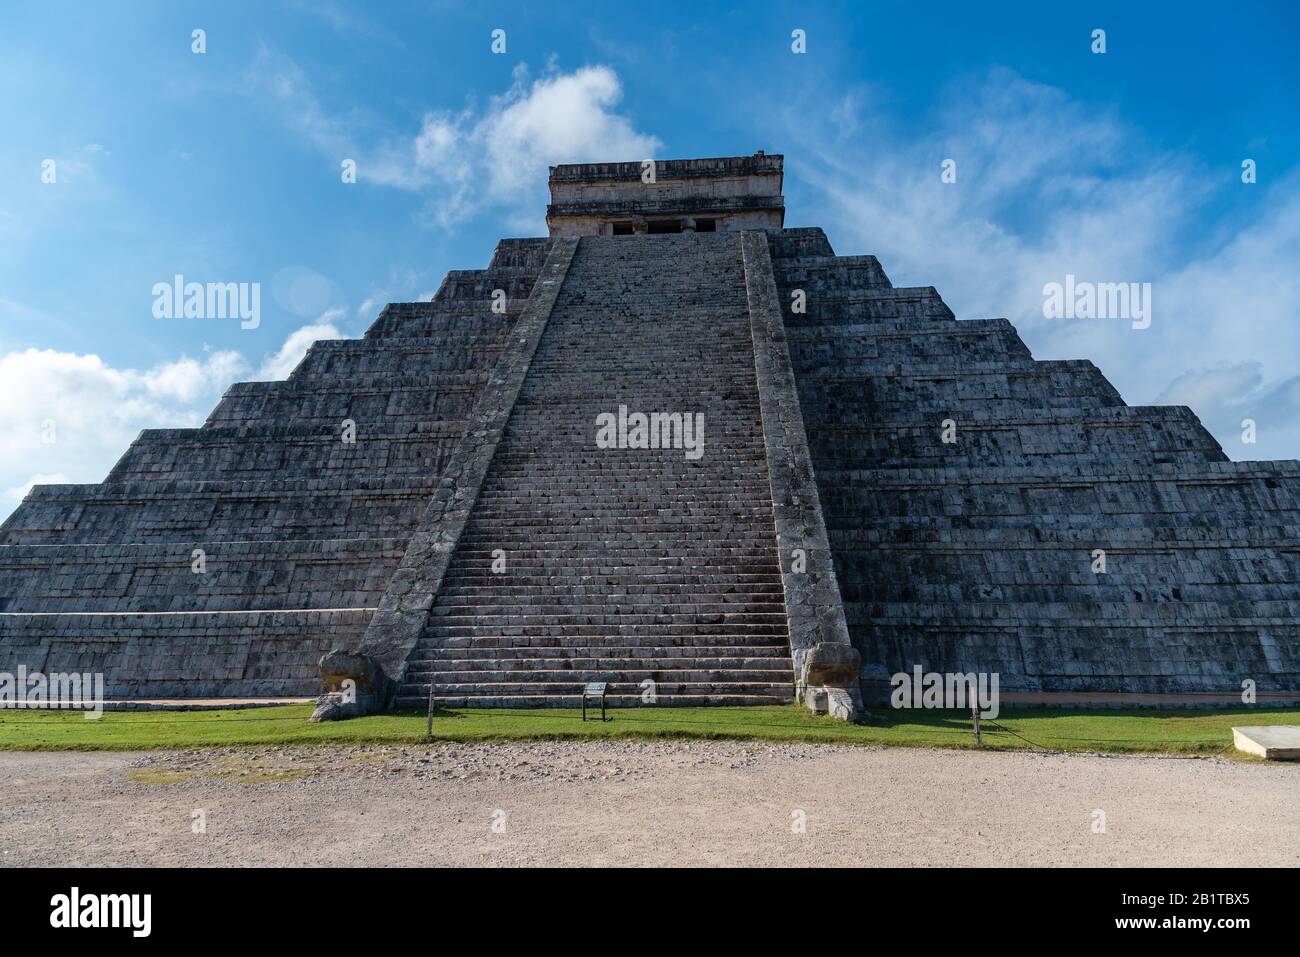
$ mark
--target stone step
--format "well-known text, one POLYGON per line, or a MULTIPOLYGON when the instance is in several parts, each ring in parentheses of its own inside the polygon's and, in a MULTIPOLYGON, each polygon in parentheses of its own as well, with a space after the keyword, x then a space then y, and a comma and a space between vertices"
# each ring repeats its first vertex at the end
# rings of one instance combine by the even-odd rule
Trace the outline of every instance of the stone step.
POLYGON ((731 666, 753 669, 791 668, 788 650, 785 646, 749 647, 621 647, 600 645, 567 648, 512 646, 508 648, 437 648, 425 650, 407 660, 409 668, 417 671, 506 669, 515 668, 552 670, 601 667, 655 669, 669 667, 710 670, 731 666))
MULTIPOLYGON (((702 566, 724 560, 729 564, 754 565, 756 570, 775 565, 775 554, 760 543, 732 543, 726 539, 696 539, 691 537, 666 535, 654 547, 642 544, 641 540, 625 543, 592 536, 518 544, 517 556, 506 555, 508 566, 535 561, 544 564, 556 561, 571 562, 578 566, 588 565, 625 568, 674 566, 702 566), (682 545, 690 545, 690 554, 683 554, 682 545)), ((495 540, 480 532, 466 540, 465 558, 471 563, 478 561, 486 564, 496 559, 492 553, 509 541, 510 531, 503 529, 495 540)))
POLYGON ((586 645, 597 639, 609 639, 624 643, 644 640, 652 644, 657 640, 670 645, 670 639, 680 639, 685 643, 705 644, 742 643, 745 639, 764 646, 788 638, 787 626, 782 622, 720 622, 709 624, 694 622, 652 622, 628 623, 618 621, 617 616, 607 616, 613 619, 602 622, 589 621, 523 625, 516 622, 447 625, 435 623, 426 625, 422 639, 428 648, 449 646, 453 639, 464 639, 470 642, 481 642, 499 637, 523 644, 536 644, 540 641, 568 637, 586 645))
POLYGON ((552 246, 552 241, 546 237, 531 237, 527 238, 509 238, 500 240, 495 247, 488 269, 497 269, 503 267, 527 268, 539 273, 552 246))
POLYGON ((263 421, 326 425, 329 429, 338 429, 344 420, 350 418, 357 422, 376 421, 395 422, 409 420, 415 423, 465 421, 491 371, 485 368, 480 370, 425 376, 379 377, 319 379, 250 384, 270 387, 250 390, 231 387, 206 422, 208 427, 253 426, 263 421))
POLYGON ((841 293, 870 291, 884 294, 901 292, 891 285, 877 258, 871 255, 856 256, 822 256, 773 259, 773 272, 778 286, 817 289, 829 288, 841 293))
POLYGON ((767 531, 761 522, 764 517, 760 507, 747 508, 723 499, 716 502, 699 502, 673 501, 667 505, 652 502, 639 506, 625 503, 620 507, 616 505, 585 504, 575 513, 571 513, 571 526, 557 528, 555 518, 560 509, 560 501, 521 500, 515 507, 505 507, 509 502, 492 503, 480 513, 476 509, 475 520, 481 525, 495 529, 499 520, 512 520, 512 525, 521 534, 542 531, 552 534, 581 534, 588 529, 615 530, 622 528, 634 532, 641 527, 669 526, 673 535, 680 535, 689 530, 694 538, 705 538, 718 529, 734 529, 740 539, 754 539, 760 529, 767 531))
MULTIPOLYGON (((633 585, 655 582, 664 570, 682 571, 693 579, 705 575, 730 574, 738 581, 777 575, 779 571, 774 559, 767 564, 709 561, 697 558, 677 561, 672 565, 639 563, 634 559, 616 563, 595 555, 586 566, 517 563, 507 556, 506 570, 499 574, 491 570, 490 562, 486 560, 472 567, 460 566, 450 570, 444 580, 451 586, 470 584, 480 587, 494 587, 503 578, 512 583, 531 584, 537 579, 546 580, 548 586, 609 588, 619 584, 633 585)), ((697 584, 712 584, 716 587, 716 582, 701 581, 697 584)), ((682 584, 693 585, 693 580, 682 584)))
POLYGON ((569 589, 576 595, 605 596, 637 595, 646 596, 676 596, 695 586, 713 586, 710 593, 723 598, 735 594, 752 594, 766 596, 782 595, 782 586, 775 568, 761 580, 755 575, 744 581, 734 581, 746 575, 654 575, 643 571, 630 575, 617 569, 605 574, 572 573, 566 574, 529 574, 508 568, 506 572, 498 574, 485 569, 479 574, 459 574, 455 577, 445 577, 441 591, 449 599, 498 593, 503 578, 508 582, 511 593, 524 597, 531 595, 553 595, 558 587, 569 589))
POLYGON ((647 564, 634 561, 619 563, 594 555, 587 566, 555 565, 542 562, 522 563, 508 559, 506 570, 499 574, 492 571, 488 559, 474 566, 461 565, 449 571, 443 580, 452 586, 470 584, 481 587, 504 578, 518 585, 533 585, 542 580, 549 587, 560 585, 579 587, 609 587, 621 583, 629 586, 658 583, 665 571, 678 571, 690 577, 683 585, 703 584, 718 585, 705 576, 725 575, 739 583, 777 576, 778 569, 774 559, 767 565, 751 565, 746 562, 723 563, 681 559, 667 565, 661 559, 647 564))
POLYGON ((365 340, 411 339, 422 338, 438 341, 454 340, 462 344, 499 343, 507 340, 527 303, 524 298, 507 302, 503 312, 494 311, 492 300, 456 300, 439 303, 422 303, 412 304, 423 308, 407 312, 385 311, 364 333, 365 340))
POLYGON ((804 355, 821 344, 847 350, 849 356, 887 340, 924 351, 935 347, 931 341, 962 342, 986 339, 993 335, 1003 335, 1013 342, 1019 342, 1019 335, 1013 324, 1005 318, 964 319, 960 320, 900 318, 857 323, 836 322, 821 324, 809 322, 787 329, 787 339, 794 359, 794 349, 804 355))
POLYGON ((503 291, 507 302, 517 299, 525 300, 529 298, 537 274, 536 270, 521 268, 517 269, 456 270, 448 271, 434 297, 434 301, 441 302, 452 300, 491 300, 494 292, 499 289, 503 291))
MULTIPOLYGON (((494 680, 482 682, 460 682, 439 680, 435 685, 435 699, 460 697, 471 698, 493 695, 530 695, 561 696, 581 694, 583 683, 589 680, 601 680, 600 672, 592 672, 595 677, 589 679, 583 676, 559 677, 551 681, 514 681, 494 680)), ((685 681, 664 680, 656 682, 656 693, 668 696, 690 694, 695 695, 724 696, 731 695, 770 696, 786 700, 793 697, 793 681, 685 681)), ((618 694, 640 694, 645 690, 636 682, 612 683, 608 691, 618 694)), ((399 697, 405 698, 418 696, 419 683, 411 682, 404 685, 399 697)))
MULTIPOLYGON (((510 593, 523 599, 528 596, 556 598, 556 584, 564 584, 572 589, 574 595, 629 601, 651 601, 681 594, 684 585, 702 584, 679 579, 671 583, 642 583, 637 581, 625 582, 619 579, 605 583, 582 582, 574 584, 558 576, 534 579, 531 583, 519 581, 518 576, 501 574, 467 585, 464 578, 451 582, 445 581, 439 593, 451 601, 458 598, 466 602, 488 597, 498 592, 497 584, 503 577, 508 581, 510 593)), ((725 601, 733 598, 762 595, 779 601, 783 593, 781 582, 774 576, 770 582, 759 584, 748 582, 724 582, 716 592, 701 592, 696 595, 714 601, 725 601)), ((3 573, 4 558, 0 553, 0 574, 3 573)))
POLYGON ((790 259, 807 258, 834 257, 834 252, 823 230, 819 227, 804 227, 768 230, 768 241, 774 268, 779 260, 783 262, 790 259))
POLYGON ((627 649, 642 648, 667 653, 665 649, 708 650, 728 648, 742 648, 744 654, 768 653, 771 649, 788 655, 789 648, 784 632, 749 627, 711 634, 671 633, 663 629, 647 629, 647 635, 623 634, 611 631, 589 630, 589 634, 570 634, 559 628, 551 634, 506 634, 502 631, 476 636, 440 636, 433 642, 417 645, 417 651, 426 654, 452 649, 494 649, 511 654, 527 654, 533 649, 578 649, 587 652, 595 648, 605 649, 616 656, 626 653, 627 649))
POLYGON ((1123 405, 1122 397, 1095 366, 1071 360, 1026 360, 1021 357, 1008 357, 1004 363, 980 363, 981 368, 969 368, 956 364, 919 370, 903 363, 883 364, 876 368, 838 370, 834 375, 825 373, 800 381, 800 394, 822 397, 828 402, 853 407, 872 399, 906 403, 916 401, 965 400, 969 403, 986 398, 1016 397, 1076 396, 1082 398, 1099 395, 1111 398, 1115 405, 1123 405))
POLYGON ((678 453, 638 464, 633 458, 615 463, 611 460, 603 471, 609 474, 602 491, 590 490, 574 472, 591 466, 585 457, 579 456, 538 464, 535 469, 508 462, 485 483, 482 493, 486 501, 501 500, 516 502, 574 497, 577 491, 584 490, 582 501, 603 502, 612 500, 627 502, 632 491, 660 496, 669 501, 706 501, 727 500, 732 492, 740 495, 761 494, 767 486, 762 482, 742 482, 738 478, 743 466, 736 459, 723 465, 712 459, 699 463, 691 462, 678 453), (701 486, 699 499, 687 499, 682 485, 689 480, 692 486, 701 486), (515 483, 524 478, 535 478, 535 485, 523 490, 515 483))
MULTIPOLYGON (((402 694, 396 700, 396 708, 424 710, 431 701, 436 707, 451 708, 458 707, 503 708, 555 707, 576 708, 580 706, 579 690, 559 695, 529 694, 504 695, 487 692, 480 694, 455 696, 437 695, 431 699, 425 694, 402 694)), ((606 695, 607 708, 655 707, 750 706, 781 704, 793 700, 793 691, 756 694, 731 694, 702 693, 670 694, 660 692, 653 703, 644 701, 641 688, 637 688, 634 693, 606 695)), ((594 714, 599 715, 600 710, 598 701, 594 709, 594 714)), ((588 711, 593 710, 589 701, 588 711)))
POLYGON ((662 627, 666 630, 678 629, 694 632, 723 629, 766 628, 776 633, 785 626, 785 612, 767 610, 771 605, 755 605, 756 610, 738 610, 730 606, 693 606, 682 603, 657 612, 623 612, 620 607, 612 610, 607 605, 567 606, 571 611, 560 609, 549 613, 541 608, 521 608, 507 612, 440 605, 436 606, 426 627, 431 634, 450 631, 473 629, 476 633, 497 628, 508 629, 538 629, 572 627, 577 634, 585 627, 613 627, 623 629, 662 627))
POLYGON ((493 596, 473 600, 451 595, 439 603, 435 612, 448 625, 499 619, 518 625, 547 624, 558 618, 603 619, 611 617, 632 623, 648 618, 658 621, 698 621, 713 623, 720 615, 729 620, 749 623, 766 621, 768 615, 784 621, 785 612, 783 596, 747 596, 742 593, 730 596, 730 601, 720 598, 709 600, 704 596, 691 595, 692 601, 665 601, 663 596, 623 596, 610 600, 592 600, 591 596, 576 595, 565 589, 543 599, 533 596, 516 594, 504 586, 493 596))
POLYGON ((296 382, 357 377, 427 372, 435 370, 468 370, 493 367, 500 357, 501 347, 495 344, 453 348, 441 341, 419 338, 410 340, 328 340, 315 343, 291 374, 290 381, 296 382))
POLYGON ((751 668, 738 662, 722 661, 717 669, 692 668, 690 661, 670 659, 660 668, 628 666, 620 662, 596 659, 589 666, 577 667, 541 668, 534 660, 522 661, 504 659, 499 662, 501 667, 474 670, 448 667, 446 662, 439 662, 436 669, 409 667, 405 679, 408 686, 436 684, 441 692, 451 694, 478 685, 502 688, 551 689, 578 682, 603 681, 619 685, 639 686, 643 681, 665 682, 675 686, 729 684, 788 685, 793 682, 790 662, 770 668, 751 668))
POLYGON ((736 237, 704 239, 688 235, 645 241, 582 240, 418 645, 408 657, 403 699, 426 701, 431 683, 434 699, 480 703, 520 699, 545 704, 574 691, 572 681, 624 674, 639 695, 639 679, 652 676, 694 699, 789 700, 793 679, 779 571, 743 276, 736 237), (679 450, 596 449, 596 416, 621 406, 644 412, 699 411, 705 415, 705 455, 693 462, 679 450), (517 587, 509 575, 489 577, 495 548, 505 548, 509 572, 525 576, 517 587), (707 340, 693 333, 705 321, 711 329, 707 340))

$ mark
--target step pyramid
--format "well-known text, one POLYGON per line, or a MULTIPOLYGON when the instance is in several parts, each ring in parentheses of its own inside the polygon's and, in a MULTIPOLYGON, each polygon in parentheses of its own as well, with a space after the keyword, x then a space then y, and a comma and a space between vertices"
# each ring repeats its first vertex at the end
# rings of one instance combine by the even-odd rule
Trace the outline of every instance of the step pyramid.
POLYGON ((1230 461, 1189 408, 1130 407, 1091 362, 1035 360, 1006 319, 957 320, 932 287, 894 288, 874 256, 836 256, 820 228, 784 228, 781 156, 659 162, 651 184, 638 162, 553 167, 549 238, 502 240, 487 269, 450 272, 431 302, 388 304, 362 339, 316 343, 286 381, 234 384, 201 428, 144 431, 101 484, 37 486, 0 528, 0 672, 102 672, 111 698, 307 695, 324 690, 319 662, 328 651, 354 653, 384 673, 383 705, 573 705, 586 681, 606 682, 615 705, 819 701, 815 663, 840 660, 830 687, 877 700, 888 675, 910 671, 998 672, 1003 692, 1187 694, 1300 691, 1300 463, 1230 461), (601 422, 634 422, 637 413, 702 419, 699 448, 602 443, 601 422))

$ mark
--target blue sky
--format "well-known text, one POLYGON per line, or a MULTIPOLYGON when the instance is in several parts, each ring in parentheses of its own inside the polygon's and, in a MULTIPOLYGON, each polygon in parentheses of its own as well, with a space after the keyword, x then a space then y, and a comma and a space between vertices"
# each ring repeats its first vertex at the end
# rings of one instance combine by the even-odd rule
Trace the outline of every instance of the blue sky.
POLYGON ((1294 4, 1000 4, 993 11, 971 4, 575 4, 560 15, 544 4, 305 3, 6 3, 0 14, 0 513, 7 513, 31 481, 99 481, 140 427, 198 425, 231 380, 284 376, 312 338, 359 335, 386 301, 428 297, 447 269, 483 267, 499 237, 542 234, 548 163, 779 152, 786 154, 787 225, 822 225, 839 254, 875 253, 897 285, 936 285, 960 318, 1011 317, 1039 358, 1093 358, 1132 403, 1190 403, 1235 459, 1300 457, 1300 72, 1295 56, 1300 20, 1294 4), (1042 287, 1065 278, 1153 283, 1153 325, 1044 319, 1042 287), (152 286, 179 273, 191 280, 261 283, 262 323, 248 331, 232 320, 154 318, 152 286), (1257 420, 1258 443, 1242 444, 1240 421, 1257 420), (343 184, 339 163, 356 159, 359 182, 343 184), (807 53, 792 54, 790 31, 807 31, 807 53), (1240 182, 1244 158, 1257 161, 1258 183, 1240 182), (956 160, 957 182, 940 183, 942 160, 956 160), (1090 52, 1093 29, 1106 30, 1106 54, 1090 52), (506 30, 506 54, 489 50, 494 28, 506 30), (206 30, 206 53, 190 52, 194 28, 206 30), (56 183, 40 181, 44 160, 55 160, 56 183), (42 425, 54 420, 58 439, 42 442, 42 425))

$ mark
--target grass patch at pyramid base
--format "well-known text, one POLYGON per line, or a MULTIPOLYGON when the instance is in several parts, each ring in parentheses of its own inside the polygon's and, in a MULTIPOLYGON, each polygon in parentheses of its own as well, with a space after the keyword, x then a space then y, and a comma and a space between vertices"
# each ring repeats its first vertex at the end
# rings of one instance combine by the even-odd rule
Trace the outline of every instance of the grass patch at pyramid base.
MULTIPOLYGON (((509 741, 611 738, 729 740, 919 747, 976 748, 969 714, 943 711, 872 712, 864 725, 853 725, 811 713, 797 706, 638 709, 612 710, 609 722, 580 721, 578 709, 445 709, 434 712, 433 741, 509 741)), ((384 714, 340 722, 308 723, 311 706, 298 705, 229 711, 109 712, 92 721, 79 712, 0 711, 0 750, 125 750, 243 745, 392 743, 415 744, 428 740, 424 713, 384 714)), ((982 748, 1234 756, 1232 725, 1300 724, 1300 709, 1148 710, 1023 709, 1005 709, 996 721, 983 721, 982 748)))

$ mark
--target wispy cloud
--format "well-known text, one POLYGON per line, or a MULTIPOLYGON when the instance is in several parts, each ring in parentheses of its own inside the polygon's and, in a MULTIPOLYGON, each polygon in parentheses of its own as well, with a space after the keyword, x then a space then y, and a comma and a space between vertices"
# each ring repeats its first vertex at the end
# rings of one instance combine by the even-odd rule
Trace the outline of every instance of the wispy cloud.
POLYGON ((1300 178, 1294 173, 1270 185, 1240 185, 1234 168, 1210 171, 1180 152, 1152 144, 1118 114, 1088 109, 1061 91, 998 68, 977 81, 952 86, 932 112, 925 135, 909 136, 867 105, 871 97, 841 96, 830 102, 833 121, 810 129, 807 115, 785 117, 785 134, 798 129, 809 149, 788 164, 787 175, 813 194, 814 206, 803 221, 825 225, 840 253, 874 252, 896 284, 937 286, 960 318, 1006 316, 1014 321, 1038 358, 1092 358, 1132 403, 1188 402, 1234 458, 1300 456, 1300 425, 1284 397, 1294 394, 1294 357, 1300 349, 1300 178), (1145 331, 1111 320, 1050 320, 1043 317, 1043 286, 1069 275, 1097 282, 1151 282, 1154 320, 1145 331), (1253 410, 1260 424, 1258 445, 1240 443, 1241 414, 1253 410), (941 182, 941 163, 956 160, 956 183, 941 182))
POLYGON ((331 113, 322 103, 305 72, 288 57, 263 48, 247 75, 246 91, 274 105, 285 124, 315 150, 337 163, 354 158, 359 181, 425 194, 422 220, 447 228, 488 207, 506 207, 508 216, 541 226, 547 168, 552 163, 643 159, 657 154, 664 144, 655 136, 638 131, 628 118, 617 112, 623 88, 615 70, 603 65, 588 66, 566 73, 551 67, 535 78, 523 63, 515 69, 511 86, 479 108, 470 102, 458 111, 432 110, 424 114, 418 132, 360 130, 364 124, 331 113))
POLYGON ((397 34, 367 15, 355 5, 345 5, 334 0, 292 0, 288 5, 295 13, 321 21, 338 34, 351 38, 362 36, 399 46, 405 45, 397 34))

